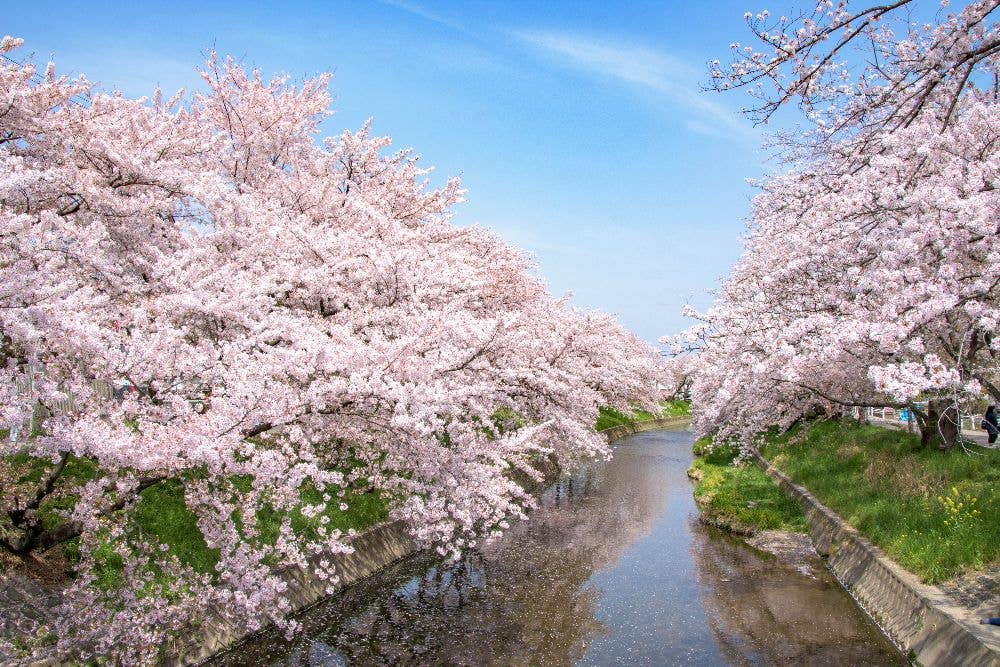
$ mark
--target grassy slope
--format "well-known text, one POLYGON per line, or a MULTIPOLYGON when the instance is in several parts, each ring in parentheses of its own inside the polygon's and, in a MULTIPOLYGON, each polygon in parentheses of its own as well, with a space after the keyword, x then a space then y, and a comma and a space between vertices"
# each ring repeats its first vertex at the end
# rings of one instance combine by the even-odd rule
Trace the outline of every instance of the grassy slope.
MULTIPOLYGON (((169 480, 143 490, 135 511, 136 529, 167 545, 180 561, 203 573, 214 573, 219 553, 207 546, 197 525, 195 515, 185 506, 183 486, 176 480, 169 480)), ((308 519, 295 510, 292 519, 293 530, 301 534, 315 530, 323 516, 329 517, 328 529, 360 530, 384 520, 388 513, 386 504, 377 493, 364 494, 347 494, 341 499, 349 506, 346 511, 339 510, 339 500, 329 503, 324 514, 308 519)), ((46 528, 52 528, 64 521, 62 514, 73 507, 77 499, 76 494, 56 493, 39 508, 40 519, 46 528)), ((46 461, 23 455, 8 459, 7 464, 18 470, 23 481, 38 481, 49 465, 46 461)), ((76 484, 93 479, 96 474, 96 466, 87 459, 71 457, 64 472, 64 478, 76 484)), ((271 543, 277 538, 282 517, 278 512, 258 513, 258 527, 263 537, 271 543)), ((104 566, 100 572, 101 585, 114 586, 119 580, 121 559, 108 548, 104 566)), ((316 504, 321 500, 321 494, 313 489, 304 489, 301 494, 303 503, 316 504)), ((78 557, 76 541, 72 540, 64 546, 71 561, 78 557)))
POLYGON ((617 410, 607 407, 600 407, 599 416, 595 426, 596 430, 600 431, 616 426, 661 418, 665 418, 686 416, 690 414, 690 403, 686 401, 665 401, 662 405, 662 410, 657 414, 638 409, 634 410, 631 415, 627 415, 617 410))
POLYGON ((847 422, 822 422, 806 427, 796 427, 785 434, 767 437, 762 454, 808 489, 904 567, 928 582, 939 582, 965 570, 976 569, 1000 560, 1000 451, 973 446, 970 453, 918 449, 919 437, 905 432, 847 422))
POLYGON ((754 534, 763 530, 778 530, 804 532, 806 528, 805 519, 798 505, 784 495, 764 472, 754 465, 735 463, 736 449, 713 446, 710 438, 702 438, 695 443, 694 450, 697 456, 688 474, 697 480, 694 491, 702 516, 708 523, 720 526, 741 534, 754 534))
MULTIPOLYGON (((183 486, 177 481, 166 481, 144 491, 136 508, 137 528, 165 545, 184 563, 203 573, 214 573, 219 553, 207 546, 196 523, 196 516, 185 506, 183 486)), ((361 530, 387 519, 388 505, 377 493, 344 496, 349 509, 340 511, 338 502, 331 502, 324 514, 309 520, 295 510, 292 521, 293 528, 300 533, 313 531, 323 516, 329 517, 328 528, 346 531, 350 529, 361 530)), ((603 408, 596 428, 606 428, 621 423, 647 420, 662 416, 677 416, 689 413, 689 404, 685 402, 667 402, 659 416, 638 409, 631 418, 611 409, 603 408)), ((76 501, 75 495, 63 495, 45 502, 40 510, 45 527, 53 527, 64 521, 61 512, 71 509, 76 501)), ((23 455, 8 462, 19 469, 23 480, 37 481, 48 466, 47 462, 23 455)), ((96 473, 96 467, 87 460, 72 457, 64 475, 78 483, 92 479, 96 473)), ((258 526, 263 536, 272 542, 277 536, 282 516, 278 511, 258 514, 258 526)), ((109 550, 107 556, 107 567, 102 568, 101 577, 103 585, 113 586, 117 583, 121 561, 109 550)), ((303 503, 315 504, 320 501, 320 494, 312 490, 302 490, 303 503)), ((70 541, 67 545, 67 553, 72 561, 76 556, 76 544, 70 541)))

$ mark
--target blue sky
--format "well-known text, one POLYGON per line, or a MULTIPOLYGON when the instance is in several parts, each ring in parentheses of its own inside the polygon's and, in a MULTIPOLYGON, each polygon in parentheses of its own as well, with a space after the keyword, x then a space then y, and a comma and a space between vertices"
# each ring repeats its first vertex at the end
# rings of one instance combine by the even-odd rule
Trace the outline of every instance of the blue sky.
POLYGON ((459 174, 469 190, 469 201, 458 208, 455 222, 488 226, 511 243, 533 254, 553 294, 573 291, 575 304, 616 313, 623 323, 650 341, 688 325, 679 312, 686 301, 702 307, 737 256, 752 189, 744 181, 763 172, 762 134, 736 112, 747 101, 739 92, 724 96, 700 91, 708 60, 727 56, 729 42, 745 39, 744 11, 764 8, 742 2, 469 2, 406 0, 260 3, 242 2, 163 3, 35 2, 5 16, 4 32, 23 38, 38 62, 55 58, 59 72, 86 73, 90 79, 135 96, 149 93, 158 82, 166 92, 198 85, 196 69, 210 47, 270 74, 284 72, 296 78, 332 70, 336 113, 323 127, 326 135, 358 127, 371 116, 376 132, 393 136, 396 147, 414 147, 441 179, 459 174))

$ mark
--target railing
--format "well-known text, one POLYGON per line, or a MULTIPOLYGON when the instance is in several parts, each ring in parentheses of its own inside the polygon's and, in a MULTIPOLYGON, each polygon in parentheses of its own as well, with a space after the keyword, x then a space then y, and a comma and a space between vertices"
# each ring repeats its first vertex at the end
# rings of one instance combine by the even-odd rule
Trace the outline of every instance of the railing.
MULTIPOLYGON (((36 390, 35 379, 44 375, 44 367, 30 365, 26 373, 18 377, 15 381, 16 391, 20 394, 31 394, 36 390)), ((55 414, 68 414, 76 411, 77 407, 72 392, 68 390, 63 396, 46 401, 44 408, 55 414)), ((41 405, 36 405, 32 411, 30 418, 26 423, 10 425, 10 438, 16 441, 22 432, 33 433, 36 428, 41 405)), ((118 397, 120 390, 128 388, 127 382, 117 390, 112 384, 103 380, 95 380, 92 384, 93 391, 106 400, 111 400, 118 397)))
MULTIPOLYGON (((905 409, 896 409, 887 407, 883 408, 874 408, 870 407, 866 409, 866 413, 869 420, 876 420, 896 423, 907 424, 908 428, 912 428, 917 423, 911 410, 905 409)), ((959 418, 960 431, 981 431, 979 424, 981 417, 977 415, 961 414, 959 418)))

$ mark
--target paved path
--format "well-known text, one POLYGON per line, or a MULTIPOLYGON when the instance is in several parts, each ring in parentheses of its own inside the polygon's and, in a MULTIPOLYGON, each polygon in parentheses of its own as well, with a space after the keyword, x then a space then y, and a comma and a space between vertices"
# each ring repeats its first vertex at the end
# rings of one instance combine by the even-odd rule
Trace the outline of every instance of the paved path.
MULTIPOLYGON (((983 447, 997 448, 1000 443, 989 444, 987 434, 985 431, 977 429, 971 430, 963 428, 962 435, 967 441, 971 441, 983 447)), ((907 430, 907 424, 896 420, 889 420, 875 417, 868 420, 876 425, 899 430, 907 430)), ((913 432, 917 431, 915 424, 913 432)))

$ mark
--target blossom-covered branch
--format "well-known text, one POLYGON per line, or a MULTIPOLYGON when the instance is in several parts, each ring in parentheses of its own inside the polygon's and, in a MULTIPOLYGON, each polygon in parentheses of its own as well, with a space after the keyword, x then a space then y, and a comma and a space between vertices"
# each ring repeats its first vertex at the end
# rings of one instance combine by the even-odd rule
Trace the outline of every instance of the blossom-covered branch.
POLYGON ((948 13, 948 1, 940 2, 941 10, 933 21, 920 23, 914 19, 915 11, 929 11, 927 5, 916 0, 900 0, 859 8, 850 7, 847 1, 820 0, 812 10, 774 17, 767 11, 744 14, 756 46, 732 43, 733 58, 727 68, 715 60, 711 65, 711 86, 717 90, 744 88, 760 102, 746 112, 758 122, 766 122, 782 107, 796 102, 819 127, 818 136, 828 138, 864 130, 901 128, 932 108, 942 126, 953 121, 958 100, 978 69, 993 82, 997 57, 1000 52, 1000 30, 997 23, 998 0, 976 0, 957 12, 948 13))
MULTIPOLYGON (((521 484, 551 458, 564 465, 609 453, 593 427, 599 405, 626 407, 654 402, 661 371, 658 354, 605 315, 576 310, 547 294, 527 258, 484 229, 450 224, 451 210, 466 194, 456 179, 435 190, 413 152, 388 153, 389 141, 364 128, 317 142, 319 123, 331 113, 327 74, 295 85, 211 56, 203 74, 207 90, 189 97, 136 99, 97 93, 86 80, 57 77, 51 65, 39 83, 33 64, 0 63, 0 332, 4 344, 0 394, 4 423, 24 423, 34 409, 41 428, 29 438, 0 442, 0 544, 12 551, 36 550, 73 537, 79 543, 79 563, 59 615, 32 640, 35 658, 106 656, 150 662, 165 635, 217 608, 252 627, 273 620, 292 630, 279 569, 297 564, 334 583, 337 575, 323 555, 350 550, 348 535, 326 526, 328 508, 346 509, 352 491, 376 492, 421 543, 451 555, 494 534, 535 503, 521 484), (134 508, 152 484, 178 489, 207 547, 219 553, 215 572, 198 572, 136 522, 134 508), (109 553, 121 561, 118 586, 98 585, 109 553), (260 529, 259 516, 284 515, 276 536, 260 529), (42 526, 40 508, 61 507, 60 525, 42 526), (23 457, 42 470, 41 485, 22 474, 23 457), (109 399, 100 383, 132 387, 119 399, 109 399), (36 406, 68 401, 72 409, 43 411, 36 406), (304 532, 290 521, 293 514, 314 523, 304 532)), ((21 41, 5 37, 1 51, 11 53, 21 41)))
POLYGON ((1000 402, 1000 343, 996 334, 1000 315, 1000 171, 1000 105, 993 89, 979 84, 995 82, 998 30, 995 18, 996 2, 972 2, 961 11, 899 38, 881 23, 909 3, 898 2, 857 11, 823 1, 812 15, 778 19, 775 30, 767 13, 748 16, 753 34, 773 46, 773 54, 753 53, 735 63, 730 75, 714 69, 720 88, 761 85, 764 118, 794 98, 822 128, 804 138, 792 138, 786 173, 760 181, 742 257, 723 285, 715 304, 689 333, 669 340, 678 352, 696 353, 693 415, 698 431, 743 439, 773 426, 786 427, 805 416, 865 406, 908 407, 922 423, 924 440, 940 435, 945 447, 954 446, 959 409, 986 396, 1000 402), (871 57, 857 72, 839 50, 859 39, 867 40, 871 57), (970 77, 975 67, 991 76, 977 82, 970 77))

